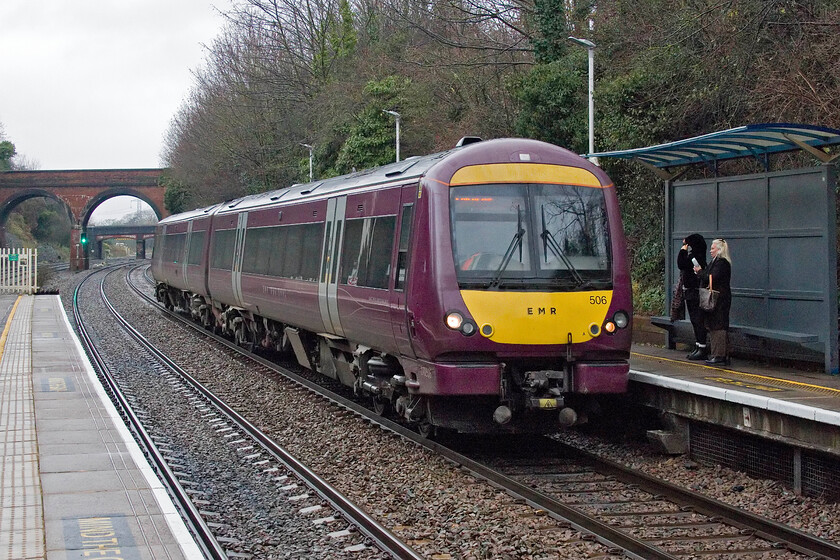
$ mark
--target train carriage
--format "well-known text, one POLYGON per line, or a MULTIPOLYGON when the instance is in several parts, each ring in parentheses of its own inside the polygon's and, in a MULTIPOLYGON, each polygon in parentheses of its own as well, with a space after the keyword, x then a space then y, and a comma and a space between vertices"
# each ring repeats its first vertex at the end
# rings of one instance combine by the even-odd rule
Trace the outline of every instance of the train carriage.
POLYGON ((159 300, 191 310, 196 319, 234 336, 239 343, 289 352, 301 363, 370 395, 381 410, 389 409, 425 430, 436 427, 465 431, 517 431, 548 430, 575 423, 597 395, 624 392, 627 385, 632 301, 623 234, 614 186, 598 167, 562 148, 531 140, 506 139, 468 144, 444 153, 411 159, 371 170, 231 201, 207 210, 169 217, 161 222, 153 265, 159 300), (177 250, 183 260, 200 253, 206 284, 178 280, 177 250))

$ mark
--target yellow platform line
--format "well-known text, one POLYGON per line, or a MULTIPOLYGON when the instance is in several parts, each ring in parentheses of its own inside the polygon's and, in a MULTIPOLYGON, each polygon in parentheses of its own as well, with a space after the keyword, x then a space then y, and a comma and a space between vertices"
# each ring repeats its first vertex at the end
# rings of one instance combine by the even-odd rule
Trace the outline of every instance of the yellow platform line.
POLYGON ((821 386, 761 375, 741 372, 715 366, 710 366, 700 363, 692 363, 686 364, 686 362, 665 357, 649 355, 631 351, 631 355, 652 359, 657 359, 680 364, 722 371, 735 376, 751 379, 761 380, 770 384, 781 386, 791 386, 808 390, 814 392, 818 392, 835 396, 840 396, 840 390, 821 386))
POLYGON ((2 335, 0 335, 0 358, 2 358, 5 349, 5 345, 12 322, 18 305, 22 297, 19 294, 11 310, 3 331, 2 335))

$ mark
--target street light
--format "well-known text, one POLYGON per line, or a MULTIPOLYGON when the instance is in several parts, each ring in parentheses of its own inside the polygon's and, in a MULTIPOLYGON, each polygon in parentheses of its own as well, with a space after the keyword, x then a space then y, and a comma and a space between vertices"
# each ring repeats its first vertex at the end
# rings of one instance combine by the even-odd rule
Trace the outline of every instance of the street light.
POLYGON ((300 143, 301 146, 308 148, 309 152, 309 177, 310 183, 313 179, 313 146, 305 143, 300 143))
MULTIPOLYGON (((569 36, 568 39, 577 44, 586 48, 588 52, 588 107, 589 129, 589 153, 591 154, 595 152, 594 145, 594 51, 595 45, 592 41, 569 36)), ((598 164, 597 158, 593 157, 589 160, 596 165, 598 164)))
POLYGON ((396 129, 396 162, 400 162, 400 120, 401 116, 399 112, 388 110, 383 110, 383 112, 395 117, 396 129))

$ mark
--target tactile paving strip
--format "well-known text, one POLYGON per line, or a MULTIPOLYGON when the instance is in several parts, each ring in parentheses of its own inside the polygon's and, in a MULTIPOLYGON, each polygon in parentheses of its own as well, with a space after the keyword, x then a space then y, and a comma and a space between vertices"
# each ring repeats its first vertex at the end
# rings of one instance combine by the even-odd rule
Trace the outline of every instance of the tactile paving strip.
POLYGON ((43 510, 35 428, 34 397, 32 382, 31 343, 31 322, 34 297, 19 298, 8 320, 0 344, 3 344, 0 362, 0 449, 3 459, 2 471, 0 475, 0 496, 2 503, 0 510, 0 557, 20 559, 41 559, 46 558, 43 510))

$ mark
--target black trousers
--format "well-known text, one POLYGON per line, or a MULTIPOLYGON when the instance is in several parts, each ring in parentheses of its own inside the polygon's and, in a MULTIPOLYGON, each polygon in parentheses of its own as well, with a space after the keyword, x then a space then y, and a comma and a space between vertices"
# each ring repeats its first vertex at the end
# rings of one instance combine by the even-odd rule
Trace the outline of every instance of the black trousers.
POLYGON ((684 291, 684 296, 689 316, 695 335, 696 343, 702 345, 706 345, 707 337, 707 330, 704 325, 704 320, 702 316, 702 311, 699 306, 699 294, 697 289, 688 289, 684 291))

